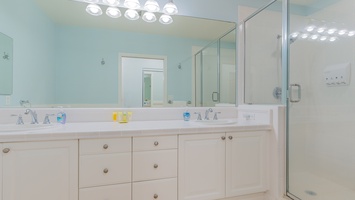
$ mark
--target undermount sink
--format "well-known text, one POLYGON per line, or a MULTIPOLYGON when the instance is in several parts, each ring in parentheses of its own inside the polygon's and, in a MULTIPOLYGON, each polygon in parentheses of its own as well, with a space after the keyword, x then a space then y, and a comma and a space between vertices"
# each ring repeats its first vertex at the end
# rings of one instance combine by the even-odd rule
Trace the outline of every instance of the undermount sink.
POLYGON ((199 120, 193 121, 194 123, 204 125, 229 125, 236 124, 237 122, 236 120, 224 119, 221 119, 217 120, 199 120))
POLYGON ((8 124, 6 125, 0 125, 0 133, 9 132, 19 132, 30 131, 46 129, 50 128, 54 128, 56 126, 52 124, 24 124, 20 125, 12 124, 8 124))

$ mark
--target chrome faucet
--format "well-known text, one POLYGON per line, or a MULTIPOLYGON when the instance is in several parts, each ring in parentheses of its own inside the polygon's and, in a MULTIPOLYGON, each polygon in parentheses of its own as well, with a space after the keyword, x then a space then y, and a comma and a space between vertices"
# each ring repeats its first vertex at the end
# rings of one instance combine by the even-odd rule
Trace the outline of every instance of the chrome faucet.
POLYGON ((30 114, 31 114, 31 121, 32 119, 31 124, 38 124, 37 114, 36 111, 32 111, 31 109, 26 109, 25 113, 23 114, 27 114, 25 115, 30 114))
POLYGON ((213 108, 210 108, 205 111, 205 115, 204 120, 209 120, 209 113, 214 111, 211 109, 213 108))

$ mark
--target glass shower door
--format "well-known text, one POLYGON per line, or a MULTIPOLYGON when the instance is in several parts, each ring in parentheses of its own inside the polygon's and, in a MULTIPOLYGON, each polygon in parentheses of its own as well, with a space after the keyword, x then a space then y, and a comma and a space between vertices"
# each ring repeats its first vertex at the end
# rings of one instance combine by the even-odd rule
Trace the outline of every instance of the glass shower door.
POLYGON ((290 31, 289 95, 288 110, 287 161, 287 195, 294 199, 309 200, 346 200, 355 199, 355 88, 355 84, 351 76, 354 76, 355 56, 355 27, 354 20, 355 0, 337 0, 324 2, 320 1, 316 2, 312 0, 304 1, 301 6, 298 0, 291 0, 290 31))
POLYGON ((202 67, 202 107, 214 107, 216 103, 218 103, 220 98, 220 94, 219 73, 219 64, 218 49, 219 51, 218 43, 213 43, 202 51, 202 61, 201 59, 202 67))

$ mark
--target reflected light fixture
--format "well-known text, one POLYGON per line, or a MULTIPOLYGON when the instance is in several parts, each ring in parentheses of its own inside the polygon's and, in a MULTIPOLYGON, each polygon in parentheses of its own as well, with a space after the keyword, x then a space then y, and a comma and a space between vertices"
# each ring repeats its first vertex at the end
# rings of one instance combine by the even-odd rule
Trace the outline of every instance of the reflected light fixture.
POLYGON ((144 6, 144 9, 149 12, 158 12, 160 10, 160 6, 159 5, 156 1, 157 0, 147 0, 144 6))
POLYGON ((338 31, 338 35, 340 35, 341 36, 346 34, 347 32, 347 30, 346 29, 342 29, 338 31))
POLYGON ((169 15, 164 14, 162 15, 161 16, 159 20, 160 23, 164 24, 168 25, 166 24, 171 24, 173 21, 172 17, 169 15))
POLYGON ((130 9, 138 9, 140 8, 140 4, 139 0, 125 0, 124 2, 124 6, 130 9))
POLYGON ((142 18, 144 21, 151 23, 156 21, 157 19, 154 13, 150 12, 145 12, 142 18))
POLYGON ((321 36, 320 39, 320 41, 325 41, 329 38, 326 36, 321 36))
POLYGON ((326 27, 319 27, 317 30, 318 33, 323 33, 326 29, 326 27))
POLYGON ((291 34, 292 39, 293 38, 297 38, 299 36, 299 32, 295 32, 291 34))
POLYGON ((304 39, 308 38, 310 36, 306 33, 305 33, 301 35, 301 38, 304 39))
POLYGON ((86 7, 86 11, 90 14, 94 16, 98 16, 102 15, 102 11, 100 7, 98 5, 94 4, 90 4, 86 7))
POLYGON ((311 26, 306 27, 306 31, 311 32, 316 28, 314 25, 309 25, 311 26))
POLYGON ((318 39, 319 36, 317 35, 313 35, 310 37, 313 41, 314 40, 318 39))
POLYGON ((174 15, 178 13, 178 11, 177 7, 173 2, 173 0, 172 0, 166 4, 163 9, 163 12, 168 15, 174 15))
POLYGON ((355 31, 349 31, 348 36, 351 37, 355 35, 355 31))
POLYGON ((119 5, 119 0, 103 0, 103 3, 109 6, 114 7, 119 5))
POLYGON ((99 2, 99 0, 84 0, 84 2, 89 3, 95 4, 99 2))
POLYGON ((108 7, 106 11, 106 13, 109 17, 114 18, 118 18, 122 15, 120 10, 116 7, 108 7))
POLYGON ((128 9, 128 11, 127 9, 124 16, 128 19, 131 20, 138 20, 140 16, 139 15, 137 11, 132 9, 128 9))
POLYGON ((331 42, 333 42, 337 40, 337 37, 330 37, 329 40, 331 42))

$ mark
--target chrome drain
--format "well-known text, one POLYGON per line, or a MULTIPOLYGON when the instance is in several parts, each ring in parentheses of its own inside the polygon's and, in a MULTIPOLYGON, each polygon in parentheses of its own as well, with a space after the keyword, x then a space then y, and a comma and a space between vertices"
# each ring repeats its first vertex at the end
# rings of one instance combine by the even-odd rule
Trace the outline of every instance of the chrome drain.
POLYGON ((318 194, 315 192, 310 190, 306 190, 305 193, 312 196, 316 196, 318 194))

